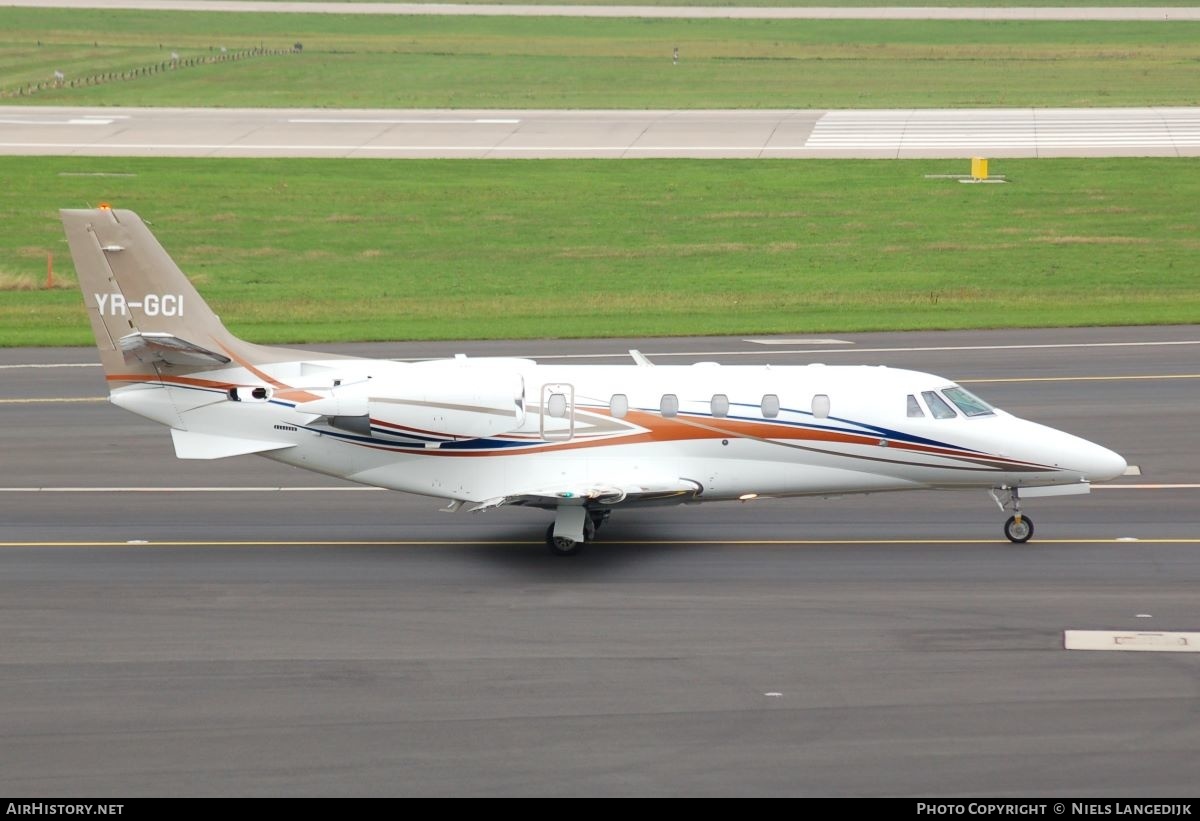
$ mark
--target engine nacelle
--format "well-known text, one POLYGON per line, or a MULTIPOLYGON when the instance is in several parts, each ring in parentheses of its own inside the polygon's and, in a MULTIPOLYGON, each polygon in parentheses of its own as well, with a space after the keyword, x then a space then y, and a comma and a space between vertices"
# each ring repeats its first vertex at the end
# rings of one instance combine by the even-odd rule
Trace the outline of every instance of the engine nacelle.
POLYGON ((378 434, 411 435, 423 439, 472 439, 489 437, 519 429, 525 424, 524 381, 520 374, 510 370, 480 367, 468 362, 440 361, 415 364, 385 379, 375 379, 332 390, 330 396, 298 405, 297 410, 324 415, 337 427, 347 428, 348 420, 361 420, 361 428, 378 434))

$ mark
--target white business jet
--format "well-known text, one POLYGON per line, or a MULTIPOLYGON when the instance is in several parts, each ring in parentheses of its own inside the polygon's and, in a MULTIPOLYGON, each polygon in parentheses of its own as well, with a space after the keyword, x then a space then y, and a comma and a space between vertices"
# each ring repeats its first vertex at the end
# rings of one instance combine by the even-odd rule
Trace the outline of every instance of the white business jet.
POLYGON ((544 365, 528 359, 466 357, 411 363, 362 359, 250 344, 230 335, 135 212, 105 208, 60 212, 114 404, 169 427, 179 459, 212 459, 251 454, 364 484, 449 500, 448 510, 485 510, 505 505, 536 506, 554 514, 546 539, 553 553, 569 556, 591 539, 613 510, 620 507, 924 489, 987 489, 1008 517, 1003 532, 1012 543, 1032 537, 1034 523, 1021 512, 1021 497, 1087 493, 1091 483, 1121 476, 1127 464, 1119 454, 1086 440, 1004 413, 947 379, 915 371, 863 366, 655 366, 634 350, 631 365, 544 365))

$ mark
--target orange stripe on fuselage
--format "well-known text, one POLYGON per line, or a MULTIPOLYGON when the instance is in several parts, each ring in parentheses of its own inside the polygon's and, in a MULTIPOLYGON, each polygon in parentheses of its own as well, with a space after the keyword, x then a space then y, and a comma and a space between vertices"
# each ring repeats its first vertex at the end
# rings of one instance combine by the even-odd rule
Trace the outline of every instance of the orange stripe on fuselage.
POLYGON ((219 345, 235 363, 247 370, 276 389, 275 396, 292 402, 301 403, 321 398, 320 396, 301 389, 294 388, 280 381, 259 369, 236 354, 237 353, 224 345, 219 345))

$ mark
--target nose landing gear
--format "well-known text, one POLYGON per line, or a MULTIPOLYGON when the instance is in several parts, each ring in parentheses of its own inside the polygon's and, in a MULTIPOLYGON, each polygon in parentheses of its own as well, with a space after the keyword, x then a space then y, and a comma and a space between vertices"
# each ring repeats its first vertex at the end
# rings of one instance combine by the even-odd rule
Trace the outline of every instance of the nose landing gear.
POLYGON ((1034 528, 1032 520, 1019 514, 1015 514, 1007 519, 1004 525, 1004 531, 1005 535, 1011 542, 1020 544, 1028 541, 1033 536, 1034 528))
POLYGON ((990 494, 1002 511, 1012 511, 1012 515, 1004 523, 1004 535, 1010 542, 1021 544, 1028 542, 1034 533, 1033 520, 1021 513, 1018 487, 1009 488, 1003 487, 990 490, 990 494))

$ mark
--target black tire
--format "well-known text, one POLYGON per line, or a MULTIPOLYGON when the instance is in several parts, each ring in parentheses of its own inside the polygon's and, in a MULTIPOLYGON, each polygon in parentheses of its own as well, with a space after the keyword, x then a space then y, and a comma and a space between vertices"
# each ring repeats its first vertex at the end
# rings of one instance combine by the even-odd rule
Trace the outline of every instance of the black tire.
POLYGON ((588 510, 588 516, 593 528, 593 538, 595 534, 607 520, 612 511, 608 510, 593 510, 588 510))
POLYGON ((565 557, 577 555, 583 546, 583 543, 571 539, 554 537, 554 527, 553 522, 549 527, 546 534, 546 543, 550 551, 553 555, 565 557))
POLYGON ((1004 533, 1010 542, 1021 544, 1028 542, 1033 535, 1034 531, 1034 525, 1031 519, 1026 516, 1022 516, 1019 521, 1016 516, 1010 516, 1004 525, 1004 533))

